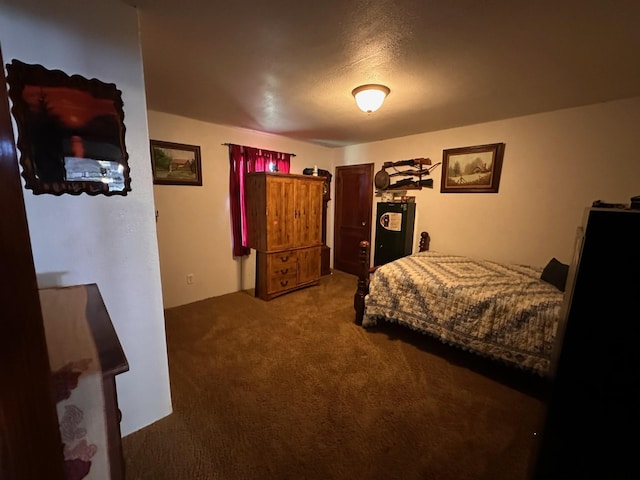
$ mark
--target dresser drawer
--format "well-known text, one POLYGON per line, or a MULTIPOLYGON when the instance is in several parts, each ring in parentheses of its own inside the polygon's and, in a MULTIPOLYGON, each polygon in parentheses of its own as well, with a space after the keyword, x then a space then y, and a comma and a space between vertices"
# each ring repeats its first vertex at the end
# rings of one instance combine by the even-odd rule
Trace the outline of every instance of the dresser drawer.
POLYGON ((282 276, 292 271, 296 272, 297 260, 297 252, 292 251, 268 254, 267 261, 267 267, 270 274, 277 274, 279 271, 282 276))
POLYGON ((256 266, 256 296, 264 300, 269 300, 292 291, 319 283, 320 275, 320 246, 311 247, 285 251, 272 252, 270 253, 257 251, 256 266))
POLYGON ((273 293, 277 292, 291 289, 297 287, 297 272, 294 265, 294 268, 289 268, 287 273, 283 275, 279 272, 270 275, 268 281, 268 293, 273 293))
POLYGON ((267 273, 268 277, 267 284, 267 292, 272 293, 294 288, 297 284, 297 252, 288 251, 278 253, 268 254, 267 259, 267 273))

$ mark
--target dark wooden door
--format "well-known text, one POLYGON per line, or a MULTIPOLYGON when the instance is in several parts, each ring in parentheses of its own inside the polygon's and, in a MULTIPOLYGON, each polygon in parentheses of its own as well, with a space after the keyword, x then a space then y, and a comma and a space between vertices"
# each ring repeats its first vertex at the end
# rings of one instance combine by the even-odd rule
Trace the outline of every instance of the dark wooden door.
POLYGON ((64 478, 62 463, 63 458, 56 413, 51 394, 50 381, 50 372, 36 277, 32 254, 16 151, 8 106, 4 65, 0 50, 0 68, 2 83, 0 90, 0 203, 3 207, 0 217, 0 269, 3 279, 0 291, 0 414, 0 478, 21 480, 40 479, 60 480, 64 478))
POLYGON ((359 269, 358 257, 359 253, 358 246, 363 239, 371 243, 371 227, 373 192, 373 178, 374 164, 360 164, 362 165, 344 166, 336 167, 336 176, 335 191, 336 197, 334 217, 335 221, 334 228, 334 268, 357 276, 359 269))

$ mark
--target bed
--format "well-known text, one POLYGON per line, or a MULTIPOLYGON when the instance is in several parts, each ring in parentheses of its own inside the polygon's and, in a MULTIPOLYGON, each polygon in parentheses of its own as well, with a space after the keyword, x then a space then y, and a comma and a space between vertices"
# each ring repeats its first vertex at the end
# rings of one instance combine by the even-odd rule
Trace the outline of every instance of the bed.
POLYGON ((421 234, 420 251, 376 268, 369 268, 370 248, 368 242, 360 242, 360 258, 361 272, 358 276, 358 286, 354 299, 357 324, 367 329, 383 321, 394 322, 431 336, 451 345, 545 377, 550 376, 552 355, 564 297, 564 284, 549 280, 550 265, 559 263, 554 259, 544 269, 525 265, 504 264, 429 250, 428 233, 421 234))

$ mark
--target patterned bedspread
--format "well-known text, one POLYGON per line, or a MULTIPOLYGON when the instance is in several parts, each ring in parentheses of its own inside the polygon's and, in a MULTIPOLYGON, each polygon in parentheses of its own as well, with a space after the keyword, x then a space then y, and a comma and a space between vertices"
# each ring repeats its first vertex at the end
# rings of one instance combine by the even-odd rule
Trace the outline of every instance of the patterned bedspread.
POLYGON ((369 293, 365 298, 364 327, 375 325, 379 319, 395 322, 434 336, 444 342, 544 376, 548 375, 557 327, 564 294, 553 286, 540 279, 542 268, 520 265, 509 265, 428 251, 414 254, 379 267, 371 277, 369 293))

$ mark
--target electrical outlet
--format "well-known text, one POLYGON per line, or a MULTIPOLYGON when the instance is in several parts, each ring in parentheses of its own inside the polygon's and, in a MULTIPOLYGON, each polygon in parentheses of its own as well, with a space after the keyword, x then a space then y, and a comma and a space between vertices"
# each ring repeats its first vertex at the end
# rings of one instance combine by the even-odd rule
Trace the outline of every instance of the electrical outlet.
POLYGON ((186 279, 188 285, 190 285, 194 283, 194 274, 190 273, 192 274, 187 274, 186 279))

